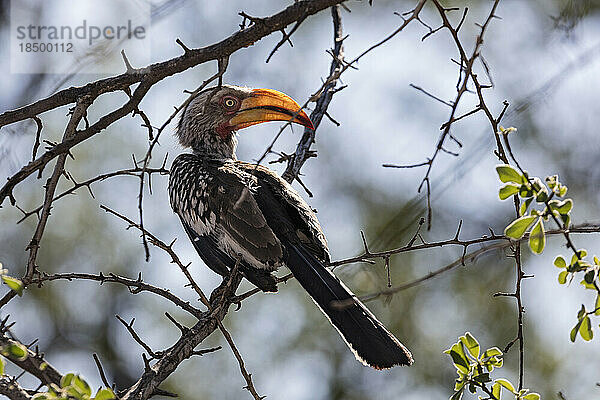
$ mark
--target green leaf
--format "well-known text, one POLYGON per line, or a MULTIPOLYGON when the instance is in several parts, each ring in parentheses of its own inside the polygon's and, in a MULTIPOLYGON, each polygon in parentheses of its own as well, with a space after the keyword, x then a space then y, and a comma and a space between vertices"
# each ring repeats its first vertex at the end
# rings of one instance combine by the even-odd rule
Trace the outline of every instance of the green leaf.
POLYGON ((525 183, 526 181, 522 175, 518 171, 508 164, 498 165, 496 168, 499 178, 503 182, 512 182, 516 183, 521 184, 525 183))
POLYGON ((539 218, 537 222, 532 229, 530 234, 529 241, 529 245, 532 251, 536 254, 541 254, 545 246, 545 236, 542 218, 539 218))
MULTIPOLYGON (((579 259, 584 259, 587 255, 587 250, 585 249, 579 249, 577 253, 578 253, 579 259)), ((574 254, 575 260, 577 260, 577 258, 574 254)), ((571 263, 574 263, 573 258, 571 263)))
POLYGON ((567 194, 567 190, 568 190, 566 186, 562 186, 561 184, 558 195, 559 197, 563 197, 567 194))
POLYGON ((501 368, 503 365, 503 359, 501 358, 496 357, 492 357, 489 359, 489 363, 486 364, 486 369, 487 367, 488 372, 492 372, 494 369, 495 368, 501 368))
POLYGON ((461 336, 460 339, 461 342, 466 348, 472 356, 476 359, 479 357, 480 351, 480 346, 478 342, 470 332, 465 332, 465 336, 461 336))
POLYGON ((558 280, 559 284, 565 284, 567 280, 568 272, 568 271, 564 270, 566 271, 561 271, 558 276, 558 280))
POLYGON ((586 283, 591 284, 594 282, 596 276, 596 272, 594 269, 590 269, 589 271, 585 273, 584 278, 584 279, 586 283))
POLYGON ((498 356, 495 356, 490 358, 490 366, 495 366, 493 367, 501 368, 503 365, 503 358, 499 358, 498 356))
POLYGON ((81 393, 85 396, 89 398, 90 397, 92 392, 91 388, 87 382, 82 378, 78 375, 75 375, 73 379, 72 386, 74 387, 81 393))
POLYGON ((556 210, 556 209, 561 203, 561 201, 555 199, 551 199, 553 200, 548 201, 548 206, 549 206, 551 210, 556 210))
POLYGON ((10 358, 20 361, 25 361, 28 356, 28 352, 27 348, 23 345, 19 343, 11 343, 3 347, 2 354, 10 358))
POLYGON ((593 331, 591 326, 591 322, 590 317, 586 315, 583 319, 580 327, 579 330, 581 337, 586 341, 590 341, 593 337, 593 331))
POLYGON ((500 200, 504 200, 520 192, 519 191, 520 186, 512 183, 509 183, 499 189, 499 196, 500 200))
POLYGON ((561 219, 563 222, 565 228, 569 228, 570 226, 570 222, 571 218, 569 214, 561 214, 561 219))
POLYGON ((596 298, 595 307, 595 312, 594 314, 598 316, 599 314, 600 316, 600 293, 598 293, 596 298))
POLYGON ((492 348, 486 350, 484 353, 483 357, 485 358, 495 356, 499 356, 503 355, 502 351, 500 349, 496 347, 492 347, 492 348))
POLYGON ((115 399, 116 397, 111 389, 107 388, 103 388, 105 389, 100 389, 97 393, 94 399, 95 400, 108 400, 115 399))
POLYGON ((579 320, 575 326, 572 329, 570 333, 570 338, 571 342, 575 342, 577 335, 577 334, 582 323, 582 320, 579 320))
POLYGON ((577 262, 566 269, 570 272, 578 272, 586 270, 591 267, 591 265, 585 261, 577 261, 577 262))
POLYGON ((585 289, 592 290, 596 291, 596 287, 592 284, 586 282, 584 278, 583 280, 580 281, 580 283, 585 289))
POLYGON ((470 371, 470 365, 466 355, 464 352, 464 349, 460 342, 455 344, 450 348, 444 352, 450 355, 456 368, 460 371, 466 374, 470 371))
POLYGON ((519 211, 519 216, 521 216, 525 215, 529 206, 533 200, 533 198, 527 198, 521 205, 519 211))
POLYGON ((566 260, 561 256, 557 256, 555 260, 554 261, 554 265, 559 268, 566 268, 566 260))
POLYGON ((505 236, 514 239, 519 239, 523 237, 526 231, 530 225, 534 222, 537 217, 535 216, 525 216, 517 219, 507 226, 504 232, 505 236))
POLYGON ((541 398, 539 394, 537 393, 530 393, 521 398, 524 400, 540 400, 541 398))
POLYGON ((533 190, 536 194, 545 187, 545 186, 540 179, 541 178, 535 177, 532 179, 531 180, 531 185, 533 190))
POLYGON ((460 374, 459 372, 460 378, 455 380, 454 392, 459 391, 463 389, 466 383, 466 382, 464 379, 465 374, 460 374))
POLYGON ((481 373, 481 374, 474 376, 473 379, 474 380, 477 382, 484 384, 490 382, 491 382, 491 380, 489 376, 489 373, 481 373))
POLYGON ((450 352, 450 356, 452 357, 455 367, 460 371, 467 373, 469 372, 470 368, 468 361, 460 354, 453 350, 450 352))
POLYGON ((69 386, 64 389, 64 390, 68 396, 68 397, 73 398, 79 400, 88 400, 89 396, 87 397, 77 388, 74 386, 69 386))
POLYGON ((501 393, 501 385, 497 382, 492 385, 492 393, 495 398, 500 399, 501 393))
POLYGON ((571 210, 573 206, 573 202, 572 199, 567 199, 563 201, 558 203, 554 208, 556 210, 561 214, 563 215, 568 214, 571 210))
POLYGON ((61 392, 62 394, 62 390, 58 385, 54 383, 50 383, 47 387, 48 387, 48 393, 55 397, 57 397, 61 392))
POLYGON ((20 296, 22 296, 23 292, 23 285, 22 281, 16 278, 5 275, 2 275, 2 279, 7 285, 10 289, 14 291, 20 296))
POLYGON ((510 391, 511 393, 516 394, 516 392, 513 386, 508 380, 500 378, 501 379, 497 379, 496 378, 495 383, 501 384, 500 385, 510 391))
POLYGON ((470 392, 474 394, 475 392, 476 394, 476 387, 474 383, 473 382, 469 382, 469 384, 468 388, 470 392))
POLYGON ((5 363, 5 362, 4 358, 0 356, 0 376, 4 375, 5 363))
POLYGON ((60 384, 61 388, 64 388, 71 385, 75 376, 76 375, 72 373, 68 373, 62 377, 61 380, 60 384))
POLYGON ((548 192, 546 188, 547 187, 542 187, 538 192, 536 196, 536 201, 540 203, 544 203, 547 201, 548 197, 548 192))
POLYGON ((521 186, 519 192, 520 197, 525 198, 531 198, 533 201, 533 194, 534 194, 533 190, 530 189, 528 185, 524 184, 522 185, 521 186))
POLYGON ((577 254, 573 254, 571 257, 571 265, 573 265, 578 261, 581 259, 583 259, 586 255, 587 254, 585 250, 579 250, 578 255, 579 253, 579 257, 577 257, 577 254))

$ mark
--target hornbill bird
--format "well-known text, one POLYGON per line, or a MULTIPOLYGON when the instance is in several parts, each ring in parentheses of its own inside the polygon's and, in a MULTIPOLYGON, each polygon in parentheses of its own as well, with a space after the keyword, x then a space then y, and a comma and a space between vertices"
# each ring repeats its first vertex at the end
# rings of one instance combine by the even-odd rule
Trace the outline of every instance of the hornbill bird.
POLYGON ((181 145, 192 150, 192 154, 181 154, 174 161, 170 172, 169 191, 171 206, 180 218, 184 228, 198 253, 207 266, 220 275, 227 276, 236 265, 245 278, 265 292, 277 292, 276 280, 272 273, 282 266, 287 266, 301 285, 334 326, 360 362, 377 369, 391 368, 396 365, 410 365, 413 361, 412 355, 326 266, 330 262, 327 243, 314 212, 287 182, 265 167, 240 161, 236 159, 237 130, 268 121, 289 121, 314 129, 312 122, 296 102, 283 93, 268 89, 256 89, 227 85, 222 85, 202 91, 190 102, 182 113, 176 133, 181 145))

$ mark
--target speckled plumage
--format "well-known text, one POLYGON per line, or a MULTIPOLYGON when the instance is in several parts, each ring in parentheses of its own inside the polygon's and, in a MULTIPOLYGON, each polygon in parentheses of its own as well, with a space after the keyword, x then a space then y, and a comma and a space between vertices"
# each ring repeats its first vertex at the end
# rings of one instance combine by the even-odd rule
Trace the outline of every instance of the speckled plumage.
MULTIPOLYGON (((243 100, 259 94, 250 89, 231 86, 207 89, 191 101, 181 117, 177 132, 181 144, 192 149, 194 153, 178 155, 170 170, 169 191, 171 206, 180 218, 185 230, 202 259, 213 271, 226 276, 237 261, 241 271, 248 280, 264 291, 278 291, 272 272, 282 266, 288 266, 299 282, 339 332, 360 362, 378 369, 389 368, 395 365, 411 365, 412 355, 325 266, 329 261, 327 242, 314 212, 290 185, 267 168, 236 160, 235 152, 237 141, 231 122, 238 113, 223 106, 224 100, 233 97, 243 104, 243 100), (336 308, 336 301, 344 302, 346 306, 336 308)), ((264 107, 270 114, 282 112, 287 115, 293 115, 294 110, 282 110, 281 104, 297 104, 275 92, 273 105, 249 108, 255 110, 264 107)), ((293 121, 313 126, 304 113, 304 120, 293 121)), ((256 119, 249 119, 252 125, 256 119)))

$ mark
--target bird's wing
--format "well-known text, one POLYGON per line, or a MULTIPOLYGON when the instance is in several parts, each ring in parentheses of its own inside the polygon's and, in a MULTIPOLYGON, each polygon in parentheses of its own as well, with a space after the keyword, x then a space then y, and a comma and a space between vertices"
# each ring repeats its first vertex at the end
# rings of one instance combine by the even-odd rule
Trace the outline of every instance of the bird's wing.
POLYGON ((299 242, 316 257, 323 262, 329 262, 329 252, 326 239, 314 212, 289 183, 267 168, 253 164, 237 161, 237 167, 257 177, 260 186, 257 190, 256 198, 268 222, 273 225, 275 230, 278 235, 282 233, 294 242, 299 242))
MULTIPOLYGON (((214 271, 223 276, 229 276, 230 270, 235 265, 236 261, 220 249, 214 238, 208 235, 200 235, 187 224, 183 218, 181 218, 182 224, 194 247, 206 265, 214 271)), ((251 267, 246 261, 241 261, 239 265, 240 270, 247 279, 256 286, 265 292, 277 292, 277 282, 270 272, 264 269, 258 269, 251 267)))
POLYGON ((243 173, 232 164, 225 164, 216 169, 208 197, 209 209, 213 211, 216 217, 216 222, 230 241, 227 245, 234 251, 250 256, 262 264, 255 266, 276 269, 282 261, 283 253, 281 244, 265 218, 255 199, 256 178, 243 173))

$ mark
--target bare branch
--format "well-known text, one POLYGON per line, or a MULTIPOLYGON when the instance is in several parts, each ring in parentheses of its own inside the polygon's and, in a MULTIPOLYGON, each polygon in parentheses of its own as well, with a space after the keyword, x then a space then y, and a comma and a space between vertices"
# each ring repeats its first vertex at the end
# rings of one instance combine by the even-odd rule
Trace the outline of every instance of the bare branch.
MULTIPOLYGON (((33 236, 28 246, 29 254, 25 273, 21 280, 26 288, 36 272, 36 261, 40 243, 51 211, 53 197, 60 178, 63 174, 67 154, 63 154, 59 156, 51 176, 48 180, 45 187, 45 197, 43 206, 37 226, 33 236)), ((63 136, 63 143, 71 138, 75 135, 77 127, 91 103, 92 99, 88 95, 78 99, 77 104, 72 113, 63 136)), ((10 301, 16 295, 16 291, 9 291, 0 301, 0 308, 10 301)))
POLYGON ((281 31, 283 35, 282 39, 277 44, 266 59, 266 63, 268 63, 269 62, 271 58, 280 47, 288 41, 293 48, 293 45, 290 39, 291 36, 305 20, 307 16, 300 17, 289 33, 286 33, 284 28, 281 31))
POLYGON ((199 310, 190 305, 190 303, 181 299, 173 294, 168 290, 151 285, 142 281, 141 274, 135 279, 124 277, 110 273, 105 276, 101 271, 99 274, 81 273, 62 273, 50 274, 42 273, 31 281, 31 284, 41 285, 46 282, 58 280, 65 280, 69 281, 76 280, 88 280, 100 282, 100 284, 107 282, 120 284, 128 287, 130 293, 135 294, 143 292, 149 292, 164 298, 197 318, 201 318, 204 314, 199 310))
POLYGON ((6 376, 2 376, 0 379, 0 394, 7 396, 11 400, 29 400, 33 397, 26 392, 18 383, 16 379, 6 376))
POLYGON ((315 109, 310 113, 310 118, 315 128, 314 131, 305 127, 303 135, 298 144, 295 153, 288 160, 288 164, 282 176, 286 181, 291 182, 298 177, 302 165, 314 154, 310 149, 315 137, 316 130, 320 124, 323 115, 327 115, 327 109, 335 93, 335 89, 338 79, 334 77, 339 74, 344 56, 343 49, 343 30, 340 10, 340 6, 333 6, 331 10, 333 25, 334 36, 332 54, 333 57, 330 68, 329 76, 326 82, 329 82, 323 91, 321 96, 317 99, 315 109))
MULTIPOLYGON (((452 246, 468 247, 472 245, 502 240, 505 241, 507 248, 511 243, 511 239, 503 235, 491 234, 490 236, 486 235, 479 238, 467 240, 461 240, 456 237, 446 240, 439 241, 420 244, 414 244, 414 236, 407 245, 397 248, 379 252, 367 251, 358 256, 331 262, 328 266, 333 267, 376 259, 383 259, 388 256, 414 251, 441 247, 452 246)), ((600 233, 600 224, 587 224, 573 225, 567 232, 574 233, 590 234, 593 233, 600 233)), ((546 235, 562 235, 566 231, 563 229, 547 230, 546 235)), ((525 235, 520 241, 527 240, 529 236, 525 235)))
MULTIPOLYGON (((44 354, 37 351, 33 351, 28 348, 28 353, 25 359, 18 358, 9 353, 4 356, 18 367, 39 379, 42 384, 46 385, 55 384, 59 385, 63 375, 55 369, 44 357, 44 354)), ((16 340, 10 338, 3 333, 0 337, 0 347, 5 348, 12 345, 21 345, 21 343, 16 340)))
POLYGON ((132 337, 139 345, 143 347, 146 352, 154 359, 160 358, 162 352, 155 353, 138 335, 133 328, 133 325, 135 321, 135 318, 128 323, 118 315, 114 315, 125 327, 132 337))
POLYGON ((139 399, 140 400, 149 398, 155 390, 169 375, 173 373, 179 364, 184 360, 196 354, 195 347, 199 344, 218 327, 217 321, 222 321, 228 310, 234 298, 234 294, 241 281, 241 274, 236 274, 232 281, 225 281, 216 289, 212 293, 210 299, 211 311, 204 313, 204 316, 192 327, 172 346, 166 351, 164 356, 160 359, 150 368, 145 370, 143 376, 120 398, 123 400, 139 399))
MULTIPOLYGON (((70 194, 73 194, 78 188, 87 187, 93 197, 94 197, 91 191, 91 185, 94 183, 103 181, 107 179, 119 176, 133 176, 138 177, 138 173, 142 173, 143 169, 138 167, 127 169, 114 171, 100 175, 81 182, 75 182, 72 187, 59 194, 52 199, 53 203, 70 194)), ((147 168, 145 172, 150 175, 156 173, 163 175, 169 174, 169 171, 163 167, 157 168, 147 168)), ((19 223, 34 214, 38 214, 44 206, 40 204, 40 206, 27 212, 24 212, 24 216, 17 222, 19 223)))
POLYGON ((105 373, 99 358, 96 353, 93 353, 93 358, 95 362, 99 372, 102 381, 105 386, 105 387, 110 388, 111 386, 108 381, 106 377, 105 373))

